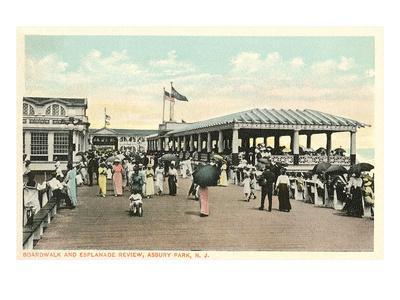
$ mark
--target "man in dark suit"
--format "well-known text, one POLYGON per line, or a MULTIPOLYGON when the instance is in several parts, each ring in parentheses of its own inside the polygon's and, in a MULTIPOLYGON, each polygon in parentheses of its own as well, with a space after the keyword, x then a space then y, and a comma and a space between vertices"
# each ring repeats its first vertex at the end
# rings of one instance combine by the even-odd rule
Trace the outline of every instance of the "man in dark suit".
POLYGON ((259 184, 261 187, 261 205, 258 210, 264 210, 264 206, 265 198, 268 194, 268 211, 271 211, 272 207, 272 199, 273 187, 275 180, 275 176, 273 172, 271 170, 270 166, 266 166, 266 167, 263 172, 259 179, 259 184))
POLYGON ((96 174, 97 183, 98 185, 98 173, 99 163, 98 159, 94 154, 90 154, 88 164, 89 183, 89 187, 93 185, 93 173, 96 174))

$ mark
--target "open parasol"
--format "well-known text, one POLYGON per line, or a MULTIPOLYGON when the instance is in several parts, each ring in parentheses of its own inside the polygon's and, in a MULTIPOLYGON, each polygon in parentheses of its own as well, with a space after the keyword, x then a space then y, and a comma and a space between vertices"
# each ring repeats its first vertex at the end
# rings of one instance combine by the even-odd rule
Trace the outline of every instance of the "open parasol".
POLYGON ((197 168, 195 172, 193 174, 193 182, 203 187, 210 186, 217 186, 219 177, 219 172, 216 166, 208 165, 204 165, 206 166, 201 166, 197 168))
POLYGON ((106 163, 113 163, 116 158, 117 160, 117 157, 115 156, 111 156, 106 159, 106 163))
POLYGON ((375 168, 374 167, 372 164, 366 163, 359 163, 351 166, 348 172, 349 174, 356 173, 360 173, 365 171, 369 171, 375 168))
POLYGON ((326 174, 331 175, 337 175, 346 174, 348 172, 347 169, 342 166, 338 165, 331 165, 325 172, 326 174))
POLYGON ((225 158, 220 155, 217 154, 213 154, 212 159, 224 162, 226 162, 225 158))
POLYGON ((331 164, 326 162, 321 162, 314 166, 314 168, 312 170, 313 173, 316 174, 324 172, 331 166, 331 164))
POLYGON ((162 161, 164 161, 173 162, 171 161, 179 162, 179 157, 173 154, 164 154, 164 155, 160 157, 161 162, 162 161))

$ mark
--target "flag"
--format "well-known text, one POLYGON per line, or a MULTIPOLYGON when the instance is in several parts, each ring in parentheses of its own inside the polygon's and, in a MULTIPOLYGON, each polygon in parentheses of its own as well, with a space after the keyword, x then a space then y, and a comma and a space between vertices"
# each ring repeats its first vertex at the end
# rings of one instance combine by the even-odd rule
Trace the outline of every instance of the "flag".
POLYGON ((170 93, 164 90, 164 99, 169 101, 173 101, 174 100, 171 96, 170 93))
POLYGON ((111 118, 112 117, 106 114, 105 117, 105 118, 108 122, 111 118))
POLYGON ((182 101, 187 101, 189 100, 185 97, 187 96, 182 95, 179 93, 172 87, 171 92, 171 97, 177 100, 182 101))

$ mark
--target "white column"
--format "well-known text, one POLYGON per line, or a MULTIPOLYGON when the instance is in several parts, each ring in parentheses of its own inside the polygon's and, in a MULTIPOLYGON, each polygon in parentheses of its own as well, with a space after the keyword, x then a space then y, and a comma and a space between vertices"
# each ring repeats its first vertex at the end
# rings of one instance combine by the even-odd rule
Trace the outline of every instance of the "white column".
POLYGON ((223 131, 221 130, 219 130, 218 141, 218 152, 221 153, 222 153, 224 149, 223 148, 223 131))
POLYGON ((330 155, 332 148, 331 150, 332 146, 332 134, 333 133, 330 132, 326 133, 326 139, 327 137, 326 144, 326 150, 328 159, 328 163, 330 159, 330 155))
POLYGON ((161 151, 162 149, 162 139, 160 136, 157 141, 157 147, 158 151, 161 151))
POLYGON ((53 161, 54 147, 54 132, 50 131, 48 134, 48 161, 53 161))
POLYGON ((238 154, 239 146, 238 129, 233 129, 232 138, 232 153, 238 154))
POLYGON ((183 151, 186 152, 187 150, 187 148, 186 144, 187 144, 186 136, 183 136, 183 151))
POLYGON ((190 151, 194 151, 194 141, 193 136, 191 133, 189 143, 189 147, 190 151))
POLYGON ((174 151, 176 150, 176 138, 172 137, 171 139, 172 147, 171 145, 172 151, 174 151))
POLYGON ((351 164, 355 164, 356 162, 356 132, 350 132, 350 158, 351 164))
POLYGON ((293 148, 292 150, 294 155, 299 154, 299 130, 294 130, 293 139, 293 144, 292 142, 293 148))
POLYGON ((356 132, 351 132, 350 135, 351 140, 350 143, 350 153, 351 155, 355 155, 356 153, 356 132))
POLYGON ((202 148, 201 142, 202 143, 201 139, 201 135, 199 132, 198 136, 197 149, 198 152, 200 152, 202 148))
POLYGON ((207 153, 211 153, 212 146, 211 137, 211 132, 207 132, 207 153))
POLYGON ((169 139, 170 138, 166 137, 164 139, 164 151, 168 151, 169 149, 169 139))
POLYGON ((29 131, 25 131, 25 154, 27 154, 27 159, 30 159, 31 153, 31 132, 29 131))

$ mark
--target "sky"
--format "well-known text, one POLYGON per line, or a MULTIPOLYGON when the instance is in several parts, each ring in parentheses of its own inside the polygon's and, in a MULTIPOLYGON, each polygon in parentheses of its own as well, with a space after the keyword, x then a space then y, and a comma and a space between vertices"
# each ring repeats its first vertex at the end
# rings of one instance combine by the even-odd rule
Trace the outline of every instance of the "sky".
MULTIPOLYGON (((171 80, 175 89, 188 98, 189 102, 176 102, 175 107, 175 120, 191 122, 253 108, 313 109, 358 120, 374 126, 374 37, 298 37, 182 36, 48 36, 30 35, 25 37, 25 96, 62 97, 88 97, 88 116, 92 128, 101 128, 104 123, 104 106, 111 117, 111 128, 140 128, 155 129, 162 120, 163 86, 169 91, 171 80)), ((357 139, 357 147, 374 149, 373 128, 360 129, 357 139)), ((349 134, 337 134, 333 139, 333 146, 349 147, 349 134)), ((322 144, 324 138, 317 138, 322 144)))

